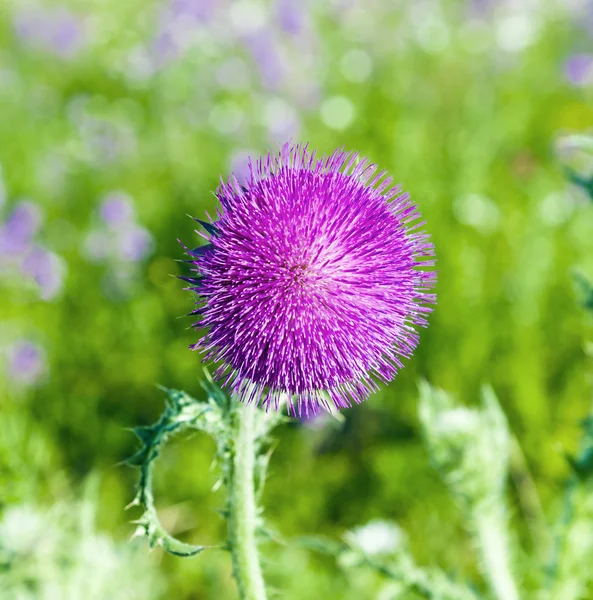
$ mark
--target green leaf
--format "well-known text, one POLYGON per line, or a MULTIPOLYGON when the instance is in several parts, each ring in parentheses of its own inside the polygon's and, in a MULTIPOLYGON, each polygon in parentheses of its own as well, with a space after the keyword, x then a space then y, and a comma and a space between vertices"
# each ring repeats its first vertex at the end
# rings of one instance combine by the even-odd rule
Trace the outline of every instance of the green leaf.
POLYGON ((132 430, 142 443, 147 445, 152 443, 155 436, 157 432, 154 427, 141 426, 137 426, 132 430))
POLYGON ((229 410, 230 404, 230 399, 228 395, 224 393, 214 381, 208 370, 204 368, 205 377, 199 382, 208 395, 209 399, 212 399, 215 403, 218 406, 225 412, 229 410))
POLYGON ((300 536, 295 539, 297 545, 313 551, 328 555, 337 556, 348 549, 347 545, 342 542, 338 542, 321 536, 300 536))
POLYGON ((154 503, 152 488, 152 470, 163 446, 171 436, 190 428, 200 429, 211 433, 216 430, 205 427, 199 421, 211 410, 207 403, 197 401, 183 391, 160 387, 168 396, 167 407, 157 422, 149 426, 138 426, 132 430, 143 445, 133 456, 124 461, 129 465, 139 468, 140 472, 136 496, 132 504, 141 506, 145 511, 135 523, 139 526, 135 533, 147 537, 150 548, 159 547, 172 554, 184 557, 195 556, 207 548, 206 546, 188 544, 180 541, 169 534, 160 523, 154 503))
POLYGON ((593 177, 585 177, 579 174, 575 171, 567 167, 565 169, 566 175, 570 182, 584 190, 589 196, 593 201, 593 177))
POLYGON ((585 310, 593 311, 593 284, 581 272, 576 272, 573 276, 574 281, 577 288, 577 293, 579 297, 579 301, 585 310))

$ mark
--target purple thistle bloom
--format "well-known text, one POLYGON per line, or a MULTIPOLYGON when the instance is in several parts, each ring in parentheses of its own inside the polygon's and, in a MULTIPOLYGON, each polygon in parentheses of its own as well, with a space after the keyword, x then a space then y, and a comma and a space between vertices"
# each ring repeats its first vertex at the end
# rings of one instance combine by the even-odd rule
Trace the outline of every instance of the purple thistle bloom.
POLYGON ((278 408, 281 398, 286 397, 290 412, 308 415, 333 405, 339 409, 364 400, 378 388, 376 380, 391 381, 419 342, 415 325, 425 326, 435 295, 430 293, 436 281, 435 272, 422 269, 435 265, 433 247, 428 234, 418 230, 424 224, 414 202, 382 171, 357 154, 336 150, 332 155, 318 158, 305 147, 286 144, 278 155, 269 154, 250 166, 250 179, 242 186, 232 177, 220 185, 217 195, 221 203, 216 222, 203 224, 209 244, 189 251, 197 276, 184 278, 198 295, 196 311, 202 317, 193 327, 207 329, 206 335, 191 348, 205 352, 205 359, 222 362, 214 376, 241 401, 278 408))

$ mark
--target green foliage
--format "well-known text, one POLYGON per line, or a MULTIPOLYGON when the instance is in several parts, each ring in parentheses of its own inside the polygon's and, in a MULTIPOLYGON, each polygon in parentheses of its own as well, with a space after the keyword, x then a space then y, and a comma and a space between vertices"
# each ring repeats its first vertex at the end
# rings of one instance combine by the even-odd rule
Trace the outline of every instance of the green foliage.
POLYGON ((420 413, 430 455, 464 511, 464 522, 477 548, 482 571, 490 586, 493 596, 502 600, 523 597, 570 600, 586 597, 593 577, 588 565, 593 557, 593 497, 592 478, 593 433, 590 416, 583 423, 582 448, 576 457, 568 457, 574 474, 566 486, 563 515, 555 527, 550 560, 538 561, 537 550, 531 560, 521 565, 526 572, 518 573, 517 563, 511 558, 518 553, 515 544, 518 536, 510 534, 506 493, 511 444, 507 422, 491 388, 483 388, 481 409, 460 408, 447 393, 422 383, 420 413), (520 589, 516 581, 541 581, 541 589, 535 590, 520 589))
POLYGON ((150 600, 164 597, 165 585, 154 562, 149 560, 141 548, 126 541, 117 542, 94 528, 95 499, 88 498, 81 501, 61 502, 49 508, 36 507, 30 504, 15 504, 6 510, 0 520, 0 586, 2 598, 7 600, 76 600, 83 597, 92 600, 150 600))
POLYGON ((0 508, 29 501, 34 498, 41 496, 48 488, 58 487, 63 484, 64 474, 56 471, 54 465, 56 457, 56 450, 46 432, 20 412, 5 411, 2 415, 2 427, 0 427, 0 508))
POLYGON ((346 534, 341 542, 337 542, 319 537, 304 537, 299 539, 300 544, 313 551, 329 554, 336 557, 339 565, 353 578, 363 569, 369 569, 379 574, 384 582, 379 597, 384 600, 400 598, 424 598, 446 600, 476 600, 481 597, 477 592, 455 581, 440 570, 418 567, 411 554, 404 533, 395 524, 381 521, 373 521, 346 534))
POLYGON ((179 556, 193 556, 203 551, 206 547, 182 543, 171 536, 163 528, 158 518, 152 491, 152 473, 153 465, 162 447, 170 436, 189 428, 209 433, 219 439, 219 452, 223 452, 228 443, 228 436, 223 435, 223 417, 214 399, 209 398, 207 403, 200 403, 183 392, 175 390, 165 390, 168 395, 168 404, 166 410, 157 423, 149 427, 137 427, 133 430, 142 444, 142 448, 126 461, 130 466, 139 467, 140 477, 137 494, 130 506, 140 505, 144 511, 141 517, 134 522, 138 525, 137 534, 147 536, 150 547, 160 546, 172 554, 179 556))
MULTIPOLYGON (((419 411, 426 445, 434 466, 440 473, 462 512, 462 520, 476 550, 477 561, 490 593, 481 593, 479 584, 462 584, 450 578, 443 569, 418 567, 410 552, 406 534, 396 525, 388 522, 373 521, 346 534, 341 541, 318 537, 299 538, 301 545, 313 551, 333 556, 349 575, 362 569, 375 571, 387 583, 379 598, 425 598, 458 599, 483 597, 504 600, 531 598, 542 600, 575 600, 587 597, 593 577, 589 564, 593 558, 593 474, 591 458, 593 454, 593 420, 589 417, 583 421, 581 448, 577 456, 568 458, 574 472, 566 485, 563 514, 554 528, 554 538, 550 547, 523 549, 524 554, 533 554, 528 560, 517 560, 519 534, 511 529, 507 492, 513 444, 507 421, 491 387, 483 387, 481 408, 463 408, 448 393, 421 382, 419 411), (534 588, 527 588, 525 582, 531 582, 534 588)), ((537 539, 548 539, 547 532, 539 532, 537 539)))
MULTIPOLYGON (((220 468, 221 483, 230 488, 233 484, 233 459, 236 441, 234 434, 234 428, 239 408, 213 381, 206 370, 202 385, 207 397, 201 402, 178 390, 162 388, 167 395, 167 408, 157 422, 150 426, 142 426, 132 429, 141 442, 141 448, 125 462, 139 469, 140 474, 136 496, 128 507, 139 506, 144 510, 141 517, 133 522, 138 526, 135 535, 142 535, 148 538, 150 549, 159 546, 171 554, 182 557, 196 556, 208 547, 200 545, 188 544, 176 539, 165 531, 158 517, 152 489, 154 463, 170 437, 188 430, 193 430, 206 433, 216 441, 216 461, 220 468)), ((255 439, 254 453, 255 479, 257 497, 261 496, 270 455, 267 449, 270 431, 283 420, 282 413, 274 411, 267 413, 256 411, 253 434, 255 439)), ((222 515, 229 518, 231 509, 230 497, 222 515)), ((230 550, 230 540, 223 547, 230 550)), ((261 524, 260 531, 265 532, 265 528, 261 524)))
POLYGON ((593 441, 592 417, 590 416, 583 421, 583 432, 580 452, 574 457, 567 457, 573 470, 573 475, 567 484, 564 501, 564 509, 561 517, 555 528, 555 540, 552 557, 548 570, 548 596, 543 596, 551 599, 560 598, 571 600, 586 597, 593 579, 593 573, 586 565, 593 560, 593 441))
POLYGON ((460 407, 453 402, 450 396, 443 391, 434 389, 424 381, 420 387, 420 416, 423 430, 433 462, 460 501, 463 510, 473 507, 483 507, 487 511, 491 505, 500 504, 504 494, 504 489, 507 477, 510 449, 510 436, 505 417, 491 388, 487 387, 482 390, 482 409, 460 407))
POLYGON ((491 388, 487 387, 482 390, 482 405, 480 409, 460 408, 444 391, 431 388, 427 383, 421 383, 420 417, 429 452, 436 467, 441 473, 464 512, 464 524, 473 536, 478 553, 481 570, 490 586, 493 596, 501 600, 519 599, 518 589, 512 570, 514 562, 509 533, 508 512, 505 490, 509 466, 510 436, 506 419, 491 388))
POLYGON ((580 299, 581 305, 586 309, 593 312, 593 286, 589 280, 581 273, 575 273, 574 277, 580 299))
MULTIPOLYGON (((152 390, 157 381, 201 399, 199 356, 186 349, 197 337, 180 316, 192 311, 192 300, 171 275, 182 275, 180 238, 190 249, 197 244, 189 214, 199 218, 216 207, 213 191, 220 175, 229 173, 237 149, 257 155, 285 140, 275 122, 296 114, 300 130, 287 134, 325 152, 340 146, 360 151, 390 171, 419 204, 436 245, 439 272, 438 305, 415 356, 396 379, 363 405, 345 412, 345 427, 291 425, 277 429, 277 445, 259 503, 266 506, 266 523, 288 540, 307 531, 338 540, 342 532, 381 516, 402 526, 418 569, 439 567, 455 581, 480 581, 480 568, 459 491, 454 502, 429 465, 416 409, 416 382, 420 377, 455 393, 463 410, 474 410, 482 381, 492 381, 514 435, 519 440, 549 520, 561 523, 565 513, 573 526, 556 561, 552 550, 543 575, 516 578, 527 594, 543 587, 547 572, 558 573, 559 581, 579 581, 576 597, 593 598, 584 581, 588 543, 587 477, 577 477, 566 456, 587 472, 588 460, 579 458, 577 424, 589 409, 591 364, 582 347, 591 336, 591 319, 576 309, 570 273, 576 268, 587 282, 593 281, 593 221, 583 184, 570 185, 558 160, 586 183, 593 174, 587 131, 593 127, 592 88, 569 86, 562 73, 565 59, 591 45, 581 17, 568 11, 576 2, 495 2, 493 12, 481 15, 464 0, 289 3, 307 10, 302 36, 273 28, 267 59, 279 57, 282 82, 267 84, 233 27, 258 21, 225 15, 224 28, 201 24, 181 42, 186 52, 151 72, 147 55, 168 37, 157 39, 167 0, 47 0, 46 6, 67 6, 85 20, 86 44, 66 58, 46 50, 16 27, 33 2, 0 1, 0 220, 4 221, 20 198, 30 198, 44 213, 36 241, 61 257, 67 270, 61 295, 48 302, 40 299, 37 286, 17 273, 0 272, 0 496, 3 513, 13 504, 43 507, 68 496, 91 470, 102 473, 96 529, 118 539, 134 533, 124 508, 134 484, 132 470, 114 466, 133 453, 134 440, 125 427, 156 422, 161 407, 152 390), (154 238, 153 253, 138 263, 93 261, 87 256, 88 235, 101 226, 100 207, 105 195, 118 189, 133 197, 137 220, 154 238), (11 343, 22 337, 34 339, 46 350, 48 375, 34 386, 21 386, 12 379, 9 361, 11 343), (567 477, 574 481, 569 512, 560 500, 567 477), (341 105, 353 109, 351 123, 337 123, 341 105), (514 48, 502 47, 512 31, 521 30, 514 48), (555 139, 570 141, 569 156, 556 144, 555 139)), ((199 436, 177 445, 174 436, 161 453, 153 482, 155 507, 167 531, 202 546, 216 545, 224 525, 214 512, 225 500, 211 492, 212 443, 199 436)), ((369 568, 338 570, 330 558, 282 544, 265 565, 267 578, 289 600, 353 600, 380 595, 387 583, 384 576, 369 568)), ((236 598, 226 553, 202 553, 197 561, 183 561, 156 551, 150 570, 165 573, 171 598, 236 598)), ((505 497, 507 522, 525 511, 514 487, 505 497)), ((530 530, 519 518, 509 543, 529 548, 530 530)), ((277 12, 271 3, 232 2, 263 7, 267 26, 277 12)), ((485 492, 484 474, 475 490, 467 481, 462 493, 485 492)), ((524 554, 514 557, 522 576, 524 554)), ((502 466, 492 466, 498 482, 502 466)))

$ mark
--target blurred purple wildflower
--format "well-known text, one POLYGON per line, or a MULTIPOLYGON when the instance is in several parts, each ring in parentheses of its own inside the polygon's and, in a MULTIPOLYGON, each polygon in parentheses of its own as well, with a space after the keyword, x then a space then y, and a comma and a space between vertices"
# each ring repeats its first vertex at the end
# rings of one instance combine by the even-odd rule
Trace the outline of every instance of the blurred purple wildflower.
POLYGON ((83 250, 87 259, 93 262, 109 262, 112 269, 117 267, 114 263, 122 262, 127 263, 139 262, 144 259, 152 252, 154 245, 153 237, 148 230, 138 224, 136 220, 136 213, 133 198, 124 192, 120 191, 113 191, 105 196, 99 206, 99 212, 101 223, 88 231, 84 239, 83 250))
POLYGON ((138 145, 135 129, 129 121, 115 117, 106 117, 96 113, 92 106, 88 95, 78 94, 69 101, 67 110, 68 118, 74 126, 83 145, 83 150, 80 154, 80 159, 95 163, 121 162, 135 153, 138 145))
POLYGON ((127 194, 120 192, 114 192, 107 195, 103 201, 100 208, 100 214, 103 221, 112 228, 116 228, 129 225, 134 220, 134 207, 132 199, 127 194))
POLYGON ((149 54, 153 62, 156 69, 164 67, 179 57, 182 51, 177 43, 175 33, 166 29, 158 33, 158 34, 149 45, 149 54))
POLYGON ((29 386, 36 384, 46 372, 46 364, 45 355, 41 347, 34 343, 25 339, 16 341, 9 349, 8 358, 8 375, 14 381, 20 384, 29 386))
POLYGON ((593 83, 593 54, 574 54, 564 62, 564 74, 569 83, 575 86, 586 86, 593 83))
POLYGON ((433 247, 428 234, 418 230, 424 224, 414 202, 382 171, 357 154, 336 150, 331 156, 318 158, 305 147, 286 144, 278 155, 268 155, 250 166, 250 180, 242 186, 232 177, 216 191, 221 204, 214 223, 203 223, 209 244, 189 251, 197 276, 184 278, 198 295, 195 313, 201 317, 194 327, 207 329, 206 335, 191 348, 205 352, 205 359, 222 362, 214 376, 244 403, 260 403, 277 408, 285 395, 291 412, 308 415, 332 404, 339 408, 363 401, 378 387, 375 380, 391 381, 419 342, 415 325, 425 326, 435 296, 431 292, 437 276, 426 268, 434 266, 433 247))
POLYGON ((305 12, 301 3, 293 0, 277 0, 276 7, 278 21, 283 31, 290 34, 297 35, 305 28, 305 12))
POLYGON ((283 67, 279 55, 279 48, 271 32, 263 29, 252 34, 246 35, 244 39, 244 43, 256 64, 260 77, 262 85, 268 89, 277 89, 281 86, 283 79, 283 67))
POLYGON ((0 225, 0 256, 9 256, 21 255, 26 252, 29 246, 39 229, 41 222, 41 212, 38 206, 28 201, 24 201, 17 204, 4 223, 0 225))
POLYGON ((40 295, 43 300, 50 300, 58 296, 62 289, 64 280, 64 265, 62 260, 55 254, 39 246, 35 246, 27 255, 22 265, 22 272, 32 278, 38 285, 40 289, 40 295))
POLYGON ((154 68, 161 69, 183 56, 194 33, 202 26, 212 20, 217 8, 216 0, 171 0, 161 11, 159 28, 155 36, 148 45, 147 51, 154 68))
POLYGON ((249 167, 250 156, 254 153, 249 150, 239 150, 232 153, 230 160, 230 171, 239 183, 244 183, 250 177, 250 165, 249 167))
POLYGON ((150 233, 142 227, 137 225, 133 225, 121 232, 117 240, 117 246, 118 256, 123 260, 137 262, 143 259, 151 253, 153 246, 153 239, 150 233))
POLYGON ((62 7, 54 9, 26 9, 17 13, 14 23, 14 28, 18 36, 24 41, 65 58, 71 58, 84 47, 85 37, 84 24, 81 17, 62 7))
POLYGON ((468 11, 471 16, 480 18, 484 17, 488 17, 496 5, 496 0, 468 0, 468 11))
POLYGON ((42 213, 37 205, 29 201, 24 201, 17 204, 4 223, 0 224, 0 269, 7 268, 8 273, 16 273, 22 280, 22 274, 34 280, 39 285, 41 298, 46 301, 55 298, 62 289, 65 267, 62 259, 38 244, 35 239, 42 221, 42 213))
POLYGON ((192 19, 198 22, 206 22, 214 15, 216 0, 171 0, 171 11, 176 18, 192 19))

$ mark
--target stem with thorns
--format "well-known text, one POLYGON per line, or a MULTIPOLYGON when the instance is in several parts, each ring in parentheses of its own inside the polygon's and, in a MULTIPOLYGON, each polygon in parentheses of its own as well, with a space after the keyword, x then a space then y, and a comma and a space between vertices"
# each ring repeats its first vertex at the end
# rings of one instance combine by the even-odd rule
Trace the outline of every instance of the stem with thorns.
POLYGON ((266 590, 259 560, 256 538, 256 532, 258 516, 255 495, 254 470, 255 464, 255 433, 254 424, 256 409, 251 406, 243 406, 238 403, 234 413, 233 427, 234 439, 229 486, 228 524, 229 544, 232 553, 233 573, 237 583, 241 600, 266 600, 266 590))

